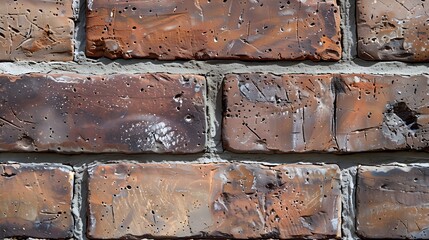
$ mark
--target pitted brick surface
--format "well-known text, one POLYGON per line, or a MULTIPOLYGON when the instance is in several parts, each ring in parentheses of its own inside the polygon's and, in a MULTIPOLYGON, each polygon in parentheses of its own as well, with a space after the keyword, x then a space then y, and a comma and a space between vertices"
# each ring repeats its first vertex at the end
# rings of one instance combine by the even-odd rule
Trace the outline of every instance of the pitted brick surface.
POLYGON ((319 166, 307 165, 286 165, 267 167, 259 165, 241 164, 124 164, 99 165, 89 169, 89 237, 97 238, 145 237, 149 238, 196 237, 249 238, 295 238, 306 237, 313 238, 340 237, 340 173, 338 167, 334 165, 319 166))
POLYGON ((205 142, 205 117, 204 106, 205 78, 198 75, 176 75, 162 74, 91 76, 77 75, 48 75, 35 74, 18 76, 0 75, 0 149, 4 151, 46 151, 69 152, 120 152, 129 153, 152 152, 189 153, 204 151, 205 142))
POLYGON ((235 152, 303 152, 320 151, 357 152, 387 150, 427 150, 429 145, 429 116, 428 77, 424 75, 410 76, 350 74, 317 75, 295 74, 278 76, 270 74, 231 74, 226 76, 223 90, 224 104, 222 133, 224 149, 235 152))
POLYGON ((357 0, 358 49, 359 57, 369 60, 395 60, 415 62, 414 61, 429 61, 428 41, 429 37, 429 27, 427 23, 429 19, 427 13, 429 10, 429 4, 423 0, 357 0))
POLYGON ((429 98, 428 94, 429 88, 428 82, 429 78, 425 75, 409 77, 403 76, 381 75, 342 75, 341 80, 337 78, 336 85, 336 137, 340 151, 353 152, 391 149, 389 150, 410 149, 418 150, 425 149, 429 146, 429 135, 428 131, 429 123, 429 98))
POLYGON ((332 151, 336 147, 333 134, 334 104, 334 94, 331 90, 331 75, 286 75, 278 76, 270 74, 231 74, 226 77, 224 85, 224 103, 223 135, 224 145, 226 149, 237 152, 265 152, 269 151, 280 152, 332 151))
POLYGON ((309 0, 305 1, 295 0, 287 0, 274 1, 270 0, 214 1, 188 0, 136 1, 97 0, 88 2, 87 25, 87 56, 92 57, 125 58, 137 58, 141 57, 163 59, 288 59, 339 60, 341 55, 340 32, 340 20, 339 9, 334 0, 309 0))
POLYGON ((0 164, 0 238, 15 237, 54 238, 69 238, 73 236, 73 217, 71 213, 71 203, 73 191, 73 181, 74 175, 70 167, 50 165, 52 166, 21 164, 0 164))
POLYGON ((72 0, 7 0, 2 0, 2 6, 0 9, 0 60, 21 60, 44 61, 69 61, 73 60, 73 35, 74 27, 72 7, 72 0))
POLYGON ((357 228, 358 232, 361 236, 366 238, 389 239, 429 239, 429 172, 429 168, 416 166, 410 167, 386 167, 360 167, 358 174, 357 197, 357 228))

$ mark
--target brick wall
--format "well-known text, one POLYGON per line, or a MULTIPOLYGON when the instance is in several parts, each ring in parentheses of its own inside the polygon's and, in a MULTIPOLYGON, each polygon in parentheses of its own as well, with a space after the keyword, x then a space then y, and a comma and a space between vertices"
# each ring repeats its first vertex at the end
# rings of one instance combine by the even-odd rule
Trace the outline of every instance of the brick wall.
POLYGON ((0 13, 0 178, 0 238, 77 239, 206 238, 235 239, 340 239, 429 239, 429 131, 429 80, 428 55, 429 32, 427 12, 429 8, 425 1, 351 0, 279 0, 167 0, 158 1, 76 0, 4 0, 0 13))

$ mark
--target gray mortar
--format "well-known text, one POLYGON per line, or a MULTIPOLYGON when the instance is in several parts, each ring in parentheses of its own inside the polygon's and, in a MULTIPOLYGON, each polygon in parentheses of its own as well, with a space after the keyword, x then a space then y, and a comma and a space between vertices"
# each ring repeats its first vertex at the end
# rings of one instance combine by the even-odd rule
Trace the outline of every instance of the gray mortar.
POLYGON ((355 232, 356 226, 356 208, 355 195, 356 179, 357 167, 353 166, 342 170, 342 179, 341 183, 342 199, 342 239, 359 239, 355 232))
POLYGON ((343 239, 358 239, 355 233, 355 189, 357 165, 401 165, 405 164, 429 167, 429 154, 420 152, 385 152, 350 154, 339 155, 310 153, 302 154, 236 154, 223 151, 221 139, 222 101, 222 82, 225 75, 229 73, 241 73, 254 72, 280 74, 294 73, 302 74, 354 73, 411 75, 429 74, 428 63, 376 62, 364 61, 356 58, 357 37, 356 32, 356 0, 337 0, 340 7, 343 54, 341 62, 282 61, 254 62, 212 60, 208 61, 163 61, 142 59, 120 60, 111 60, 104 58, 96 60, 85 58, 86 30, 86 0, 73 0, 73 10, 75 21, 75 41, 74 62, 4 62, 0 62, 0 73, 16 75, 31 73, 75 73, 91 75, 125 73, 153 73, 157 72, 206 75, 207 81, 206 106, 207 126, 206 153, 186 155, 165 155, 149 154, 135 155, 113 154, 91 154, 69 155, 50 153, 0 153, 0 159, 4 162, 14 162, 30 164, 65 164, 73 167, 75 174, 75 181, 72 211, 75 220, 74 239, 86 239, 87 185, 87 167, 99 163, 129 162, 148 163, 152 162, 161 163, 198 163, 231 162, 256 163, 267 165, 296 163, 307 164, 337 164, 342 170, 342 229, 343 239))
POLYGON ((83 59, 85 59, 85 52, 84 54, 86 43, 86 33, 85 29, 86 23, 86 0, 73 0, 73 6, 75 21, 74 41, 75 41, 74 61, 79 62, 83 59))
POLYGON ((79 239, 86 240, 86 222, 87 200, 87 189, 86 164, 78 164, 73 167, 75 173, 74 188, 72 204, 72 212, 74 219, 74 238, 79 239))

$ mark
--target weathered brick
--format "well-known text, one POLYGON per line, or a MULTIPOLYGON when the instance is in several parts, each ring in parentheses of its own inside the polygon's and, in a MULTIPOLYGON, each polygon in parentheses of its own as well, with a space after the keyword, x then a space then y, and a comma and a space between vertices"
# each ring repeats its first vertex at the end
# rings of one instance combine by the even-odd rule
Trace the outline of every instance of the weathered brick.
POLYGON ((168 238, 179 237, 265 238, 292 238, 309 237, 313 238, 340 237, 340 172, 336 165, 315 166, 311 165, 283 165, 270 167, 258 165, 246 164, 135 164, 121 163, 97 165, 89 170, 89 220, 88 233, 91 238, 149 237, 148 238, 164 237, 168 238))
POLYGON ((0 60, 21 60, 44 61, 69 61, 73 60, 73 31, 74 27, 72 7, 72 0, 41 1, 39 0, 2 0, 3 7, 0 10, 0 60))
POLYGON ((414 239, 429 239, 429 168, 416 166, 412 167, 386 167, 361 167, 358 173, 357 196, 357 229, 359 234, 365 238, 414 239))
POLYGON ((339 9, 334 0, 314 0, 302 1, 298 0, 220 1, 181 0, 159 1, 132 1, 99 0, 88 2, 87 23, 87 56, 94 57, 123 58, 132 58, 143 57, 163 59, 288 59, 339 60, 341 55, 340 34, 340 22, 339 9))
POLYGON ((333 134, 334 112, 334 94, 331 90, 331 75, 286 75, 278 76, 270 74, 231 74, 226 77, 224 84, 224 98, 225 102, 223 124, 223 133, 224 147, 228 150, 239 152, 258 151, 265 152, 269 151, 288 152, 321 151, 333 151, 336 147, 333 134))
POLYGON ((359 57, 368 60, 386 60, 417 61, 429 61, 428 41, 429 33, 429 27, 427 23, 429 16, 425 13, 429 10, 429 6, 423 0, 398 0, 394 1, 388 0, 357 0, 357 19, 358 41, 358 51, 359 57))
POLYGON ((411 77, 386 75, 342 75, 340 79, 336 78, 336 137, 339 149, 342 151, 352 152, 389 149, 393 150, 404 149, 426 149, 429 145, 428 141, 429 137, 428 129, 429 123, 429 96, 428 77, 424 75, 411 77))
POLYGON ((52 166, 21 164, 0 164, 0 238, 13 237, 59 238, 65 238, 72 237, 73 225, 73 217, 71 213, 71 204, 73 189, 73 181, 74 175, 70 167, 51 165, 52 166))
POLYGON ((196 75, 178 75, 160 74, 95 76, 71 75, 48 75, 35 74, 18 76, 0 75, 0 149, 8 151, 47 151, 70 152, 123 152, 127 153, 152 152, 190 153, 203 151, 205 143, 205 118, 203 93, 205 81, 204 77, 196 75))

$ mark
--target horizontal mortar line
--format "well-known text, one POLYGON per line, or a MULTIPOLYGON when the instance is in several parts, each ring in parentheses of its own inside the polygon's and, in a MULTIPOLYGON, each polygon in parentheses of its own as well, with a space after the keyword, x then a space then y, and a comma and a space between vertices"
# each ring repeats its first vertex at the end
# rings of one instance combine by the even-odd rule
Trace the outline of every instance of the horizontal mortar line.
POLYGON ((169 155, 141 154, 137 155, 115 154, 116 155, 102 154, 97 155, 93 154, 66 155, 55 153, 0 153, 0 163, 10 162, 43 164, 62 165, 72 166, 76 167, 90 164, 115 163, 125 162, 134 163, 186 163, 190 164, 195 163, 206 163, 239 162, 251 164, 294 164, 298 163, 309 164, 336 164, 342 168, 346 168, 361 165, 373 165, 388 164, 392 165, 405 164, 409 165, 416 164, 426 164, 429 168, 429 157, 427 153, 421 152, 411 152, 400 151, 396 152, 384 152, 362 153, 347 154, 311 153, 306 153, 298 154, 294 153, 284 154, 237 154, 227 152, 216 154, 169 155))
POLYGON ((1 62, 0 65, 0 73, 7 74, 17 75, 29 73, 40 73, 44 74, 53 73, 67 73, 87 75, 125 74, 138 74, 163 72, 175 74, 199 74, 204 75, 211 74, 215 75, 219 74, 257 72, 280 74, 311 74, 315 75, 320 74, 357 74, 362 73, 382 75, 410 75, 429 74, 429 64, 413 64, 398 62, 377 62, 373 63, 360 61, 354 62, 338 62, 334 63, 302 61, 304 62, 242 62, 232 61, 190 61, 186 62, 143 62, 127 64, 112 63, 115 65, 96 63, 88 63, 80 64, 72 62, 58 63, 1 62))

